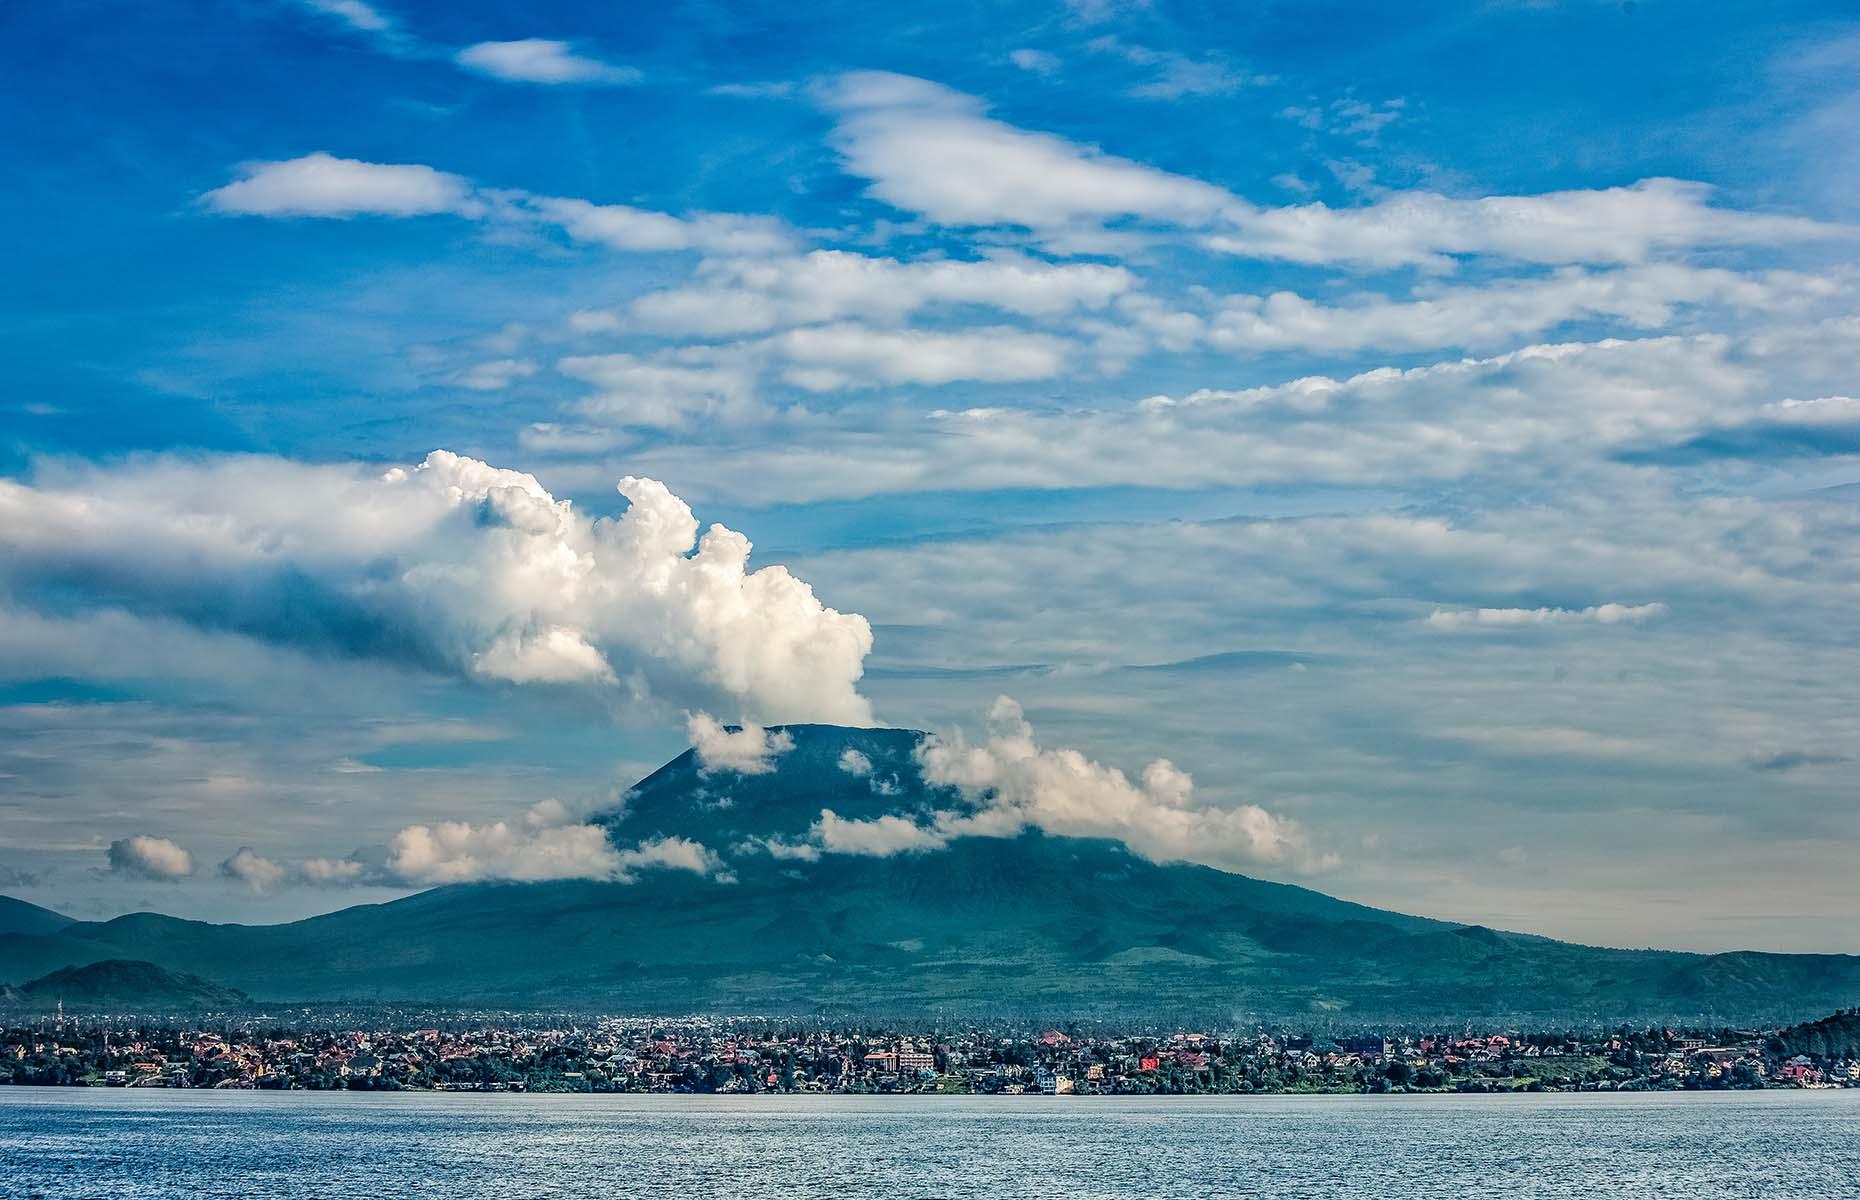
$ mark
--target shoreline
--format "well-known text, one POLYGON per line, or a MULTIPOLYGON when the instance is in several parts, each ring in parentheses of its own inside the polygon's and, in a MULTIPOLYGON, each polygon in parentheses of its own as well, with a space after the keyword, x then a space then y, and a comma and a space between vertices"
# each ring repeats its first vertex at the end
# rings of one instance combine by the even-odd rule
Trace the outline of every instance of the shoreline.
POLYGON ((1518 1088, 1398 1090, 1369 1089, 1149 1092, 1127 1091, 1091 1091, 827 1090, 694 1091, 600 1090, 546 1087, 484 1088, 455 1087, 333 1088, 254 1086, 123 1085, 86 1082, 59 1084, 0 1082, 0 1096, 28 1093, 211 1093, 389 1097, 435 1096, 496 1097, 591 1097, 653 1099, 676 1098, 696 1101, 797 1099, 813 1101, 864 1100, 931 1102, 959 1100, 1040 1101, 1221 1101, 1225 1100, 1373 1098, 1382 1100, 1460 1098, 1494 1099, 1553 1096, 1707 1096, 1810 1092, 1860 1092, 1860 1083, 1726 1087, 1518 1088))
POLYGON ((311 1089, 115 1088, 76 1086, 0 1085, 0 1107, 37 1097, 52 1102, 126 1093, 161 1095, 190 1100, 213 1096, 250 1098, 261 1093, 269 1097, 330 1098, 338 1108, 354 1101, 361 1108, 429 1100, 452 1102, 492 1101, 498 1106, 522 1107, 526 1102, 565 1101, 597 1107, 653 1107, 663 1104, 695 1110, 715 1107, 743 1112, 762 1105, 801 1108, 868 1110, 975 1105, 992 1109, 1052 1111, 1105 1109, 1130 1110, 1152 1107, 1243 1107, 1310 1102, 1316 1105, 1360 1101, 1378 1105, 1430 1105, 1464 1101, 1471 1107, 1566 1103, 1577 1104, 1691 1102, 1707 1105, 1746 1099, 1860 1094, 1860 1087, 1693 1090, 1668 1089, 1609 1092, 1216 1093, 1196 1094, 1007 1095, 982 1093, 761 1093, 531 1092, 501 1093, 418 1090, 342 1093, 311 1089))

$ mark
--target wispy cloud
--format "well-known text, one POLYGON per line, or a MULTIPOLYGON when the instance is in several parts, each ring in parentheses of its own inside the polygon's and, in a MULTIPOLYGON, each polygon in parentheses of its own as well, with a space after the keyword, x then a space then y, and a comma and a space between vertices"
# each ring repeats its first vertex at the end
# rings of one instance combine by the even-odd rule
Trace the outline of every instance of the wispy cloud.
POLYGON ((458 63, 466 69, 504 81, 549 85, 609 85, 635 83, 641 74, 634 68, 616 66, 578 52, 570 42, 540 38, 527 38, 509 41, 482 42, 461 49, 456 56, 458 63))
POLYGON ((1632 605, 1607 603, 1579 609, 1545 607, 1533 608, 1483 608, 1462 610, 1436 609, 1424 622, 1430 628, 1441 630, 1498 630, 1582 624, 1607 625, 1635 625, 1659 618, 1667 614, 1666 605, 1659 603, 1632 605))
POLYGON ((361 0, 300 0, 307 8, 336 19, 355 31, 371 34, 387 33, 396 27, 396 22, 380 9, 361 0))
POLYGON ((610 86, 637 83, 642 75, 636 68, 607 62, 566 39, 535 37, 483 41, 452 49, 421 35, 385 7, 362 0, 296 0, 300 5, 364 40, 380 52, 396 58, 422 60, 449 60, 464 71, 509 83, 549 86, 610 86))
POLYGON ((237 180, 202 195, 202 203, 218 213, 240 216, 338 218, 369 216, 400 218, 450 215, 507 226, 540 225, 557 228, 573 239, 624 251, 663 252, 695 249, 738 255, 792 251, 793 235, 772 219, 700 212, 683 218, 624 205, 600 205, 582 199, 540 196, 519 190, 479 188, 463 177, 420 164, 371 163, 317 152, 294 159, 242 164, 237 180))
POLYGON ((1625 186, 1518 196, 1453 197, 1426 191, 1393 192, 1370 206, 1340 209, 1317 203, 1281 208, 1262 208, 1210 182, 1164 171, 1050 134, 1024 130, 989 116, 984 101, 926 80, 877 71, 843 75, 822 91, 823 102, 837 117, 835 140, 848 171, 871 182, 870 196, 949 227, 1019 226, 1036 232, 1052 247, 1101 251, 1111 244, 1107 223, 1139 220, 1159 227, 1203 231, 1203 245, 1220 252, 1255 258, 1382 269, 1406 265, 1446 271, 1461 256, 1483 256, 1544 264, 1646 262, 1657 254, 1695 247, 1769 245, 1856 239, 1856 230, 1791 215, 1746 212, 1715 205, 1710 185, 1657 177, 1625 186))
POLYGON ((1128 94, 1141 99, 1162 100, 1229 95, 1249 85, 1257 86, 1274 82, 1271 76, 1256 75, 1238 68, 1217 57, 1193 57, 1178 51, 1157 49, 1123 40, 1115 36, 1104 36, 1091 41, 1086 49, 1097 54, 1111 55, 1145 71, 1149 77, 1128 87, 1128 94))

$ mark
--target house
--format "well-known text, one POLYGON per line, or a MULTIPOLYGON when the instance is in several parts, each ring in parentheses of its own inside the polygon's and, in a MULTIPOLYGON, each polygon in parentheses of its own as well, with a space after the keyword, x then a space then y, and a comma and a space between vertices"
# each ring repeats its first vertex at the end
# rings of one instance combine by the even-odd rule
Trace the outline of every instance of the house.
POLYGON ((1375 1059, 1386 1057, 1391 1050, 1388 1041, 1379 1035, 1367 1035, 1346 1037, 1340 1040, 1340 1047, 1345 1054, 1364 1059, 1375 1059))
POLYGON ((1801 1054, 1792 1058, 1780 1067, 1777 1074, 1779 1079, 1801 1087, 1821 1082, 1821 1072, 1814 1067, 1812 1060, 1801 1054))

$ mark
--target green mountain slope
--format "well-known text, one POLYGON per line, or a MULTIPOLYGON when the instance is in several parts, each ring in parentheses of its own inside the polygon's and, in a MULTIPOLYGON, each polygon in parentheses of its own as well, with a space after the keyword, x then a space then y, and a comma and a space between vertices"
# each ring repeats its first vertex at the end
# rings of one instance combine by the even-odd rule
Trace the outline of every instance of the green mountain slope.
POLYGON ((1658 1020, 1787 1021, 1860 1002, 1860 957, 1742 953, 1716 956, 1602 949, 1385 912, 1298 888, 1197 866, 1148 863, 1110 842, 1027 834, 1011 839, 967 838, 928 855, 777 858, 752 848, 755 839, 798 840, 825 807, 851 819, 949 804, 923 787, 912 758, 918 733, 798 725, 788 731, 796 743, 770 774, 704 773, 689 752, 640 782, 621 810, 601 819, 623 845, 658 836, 688 836, 728 855, 734 883, 665 870, 631 883, 466 884, 278 926, 210 925, 143 913, 36 934, 0 934, 0 977, 25 978, 66 964, 131 957, 219 979, 266 1000, 422 1000, 519 1006, 580 1006, 614 1011, 1018 1015, 1127 1015, 1219 1019, 1328 1017, 1342 1023, 1468 1019, 1552 1024, 1658 1020), (864 777, 840 769, 847 749, 873 764, 864 777))
POLYGON ((250 1002, 246 994, 194 975, 168 970, 148 962, 112 959, 77 967, 66 967, 22 985, 9 999, 22 1006, 50 1009, 61 1003, 68 1010, 100 1009, 117 1011, 170 1012, 241 1008, 250 1002))
POLYGON ((0 934, 22 934, 35 935, 52 933, 73 923, 73 919, 55 911, 10 897, 0 896, 0 934))

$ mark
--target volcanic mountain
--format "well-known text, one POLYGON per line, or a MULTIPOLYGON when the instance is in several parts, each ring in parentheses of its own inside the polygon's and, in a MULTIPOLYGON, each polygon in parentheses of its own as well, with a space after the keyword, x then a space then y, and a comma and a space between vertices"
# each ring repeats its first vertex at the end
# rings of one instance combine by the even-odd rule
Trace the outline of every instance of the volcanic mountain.
POLYGON ((622 1012, 1085 1017, 1333 1022, 1466 1021, 1560 1024, 1629 1021, 1787 1021, 1860 1002, 1860 957, 1604 949, 1381 911, 1308 890, 1202 866, 1149 862, 1117 842, 1024 832, 1012 837, 962 837, 937 850, 880 857, 800 849, 824 808, 854 821, 947 807, 950 797, 925 785, 914 755, 924 735, 909 730, 788 726, 792 746, 764 774, 708 770, 688 751, 636 785, 621 809, 598 818, 618 845, 687 837, 724 854, 723 877, 676 870, 643 871, 635 880, 461 884, 276 926, 213 925, 141 912, 103 922, 18 921, 0 936, 0 979, 25 980, 64 967, 128 958, 204 977, 269 1001, 400 1001, 622 1012))

